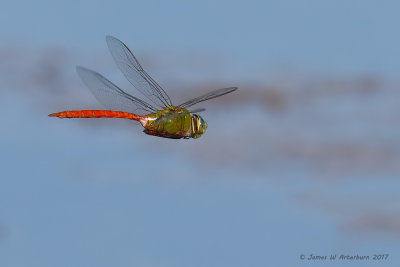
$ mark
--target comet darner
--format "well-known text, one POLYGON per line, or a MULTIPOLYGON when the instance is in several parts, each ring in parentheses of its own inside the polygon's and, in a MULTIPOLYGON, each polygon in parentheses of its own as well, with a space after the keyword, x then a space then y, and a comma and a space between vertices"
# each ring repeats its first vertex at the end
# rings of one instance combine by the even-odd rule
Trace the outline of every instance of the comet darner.
POLYGON ((66 111, 50 114, 51 117, 68 118, 121 118, 139 121, 145 129, 146 134, 169 138, 198 138, 204 133, 207 127, 207 124, 200 115, 194 114, 205 109, 200 109, 189 111, 188 108, 200 102, 204 101, 227 94, 237 89, 237 87, 232 87, 215 90, 196 98, 194 98, 177 106, 173 105, 169 97, 166 93, 143 69, 138 61, 127 46, 124 43, 112 36, 107 36, 106 38, 109 49, 116 63, 119 68, 134 87, 144 95, 152 104, 144 101, 136 97, 121 89, 100 74, 91 70, 81 67, 77 67, 77 72, 82 80, 100 102, 111 110, 82 110, 66 111), (148 115, 139 115, 140 112, 144 112, 148 115))

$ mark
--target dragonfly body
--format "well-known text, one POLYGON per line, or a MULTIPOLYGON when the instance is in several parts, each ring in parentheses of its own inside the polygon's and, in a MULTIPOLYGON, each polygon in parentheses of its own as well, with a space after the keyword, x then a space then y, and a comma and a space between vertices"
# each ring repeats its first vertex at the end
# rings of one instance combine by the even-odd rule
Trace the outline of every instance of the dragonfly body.
POLYGON ((215 90, 202 96, 190 100, 178 106, 172 105, 170 98, 165 92, 143 69, 137 60, 127 46, 119 40, 111 36, 107 36, 107 42, 111 53, 116 63, 125 76, 132 84, 137 89, 151 101, 154 105, 148 103, 124 91, 98 73, 82 67, 77 67, 78 74, 97 99, 112 110, 84 110, 64 111, 50 114, 51 117, 68 118, 119 118, 135 120, 141 123, 146 134, 163 137, 176 139, 183 138, 199 138, 205 131, 208 125, 201 116, 197 115, 195 111, 190 112, 187 108, 192 106, 197 103, 229 93, 237 89, 237 87, 232 87, 215 90), (140 115, 136 111, 144 111, 148 114, 140 115), (125 111, 115 111, 121 109, 125 111), (157 109, 155 106, 162 107, 157 109))
POLYGON ((68 118, 121 118, 139 121, 145 129, 144 131, 146 134, 175 139, 186 138, 198 138, 204 133, 207 127, 207 123, 197 114, 192 114, 187 110, 182 108, 178 108, 174 106, 170 106, 166 108, 143 116, 132 113, 108 110, 86 110, 66 111, 50 114, 51 117, 68 118))

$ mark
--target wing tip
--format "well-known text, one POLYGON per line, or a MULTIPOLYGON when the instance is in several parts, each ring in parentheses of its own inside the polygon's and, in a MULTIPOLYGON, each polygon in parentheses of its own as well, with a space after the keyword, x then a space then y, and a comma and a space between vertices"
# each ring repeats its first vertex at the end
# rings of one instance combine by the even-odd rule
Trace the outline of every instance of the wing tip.
POLYGON ((115 36, 110 35, 106 35, 106 41, 108 42, 109 40, 118 39, 114 37, 115 36))
POLYGON ((122 43, 122 44, 124 43, 117 38, 111 35, 106 35, 106 42, 109 47, 111 47, 109 46, 113 44, 111 43, 122 43))
POLYGON ((76 66, 76 71, 78 75, 82 80, 84 76, 83 77, 84 73, 90 72, 90 70, 82 66, 78 66, 80 65, 76 66))

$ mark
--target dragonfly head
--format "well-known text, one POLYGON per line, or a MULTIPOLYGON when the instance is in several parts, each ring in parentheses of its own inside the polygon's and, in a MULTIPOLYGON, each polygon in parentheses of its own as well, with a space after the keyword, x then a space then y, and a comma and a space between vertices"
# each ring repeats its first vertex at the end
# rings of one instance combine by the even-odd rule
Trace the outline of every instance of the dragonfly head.
POLYGON ((192 130, 192 138, 197 138, 201 136, 206 130, 207 128, 207 124, 203 119, 202 117, 196 114, 192 114, 192 126, 191 124, 192 130))

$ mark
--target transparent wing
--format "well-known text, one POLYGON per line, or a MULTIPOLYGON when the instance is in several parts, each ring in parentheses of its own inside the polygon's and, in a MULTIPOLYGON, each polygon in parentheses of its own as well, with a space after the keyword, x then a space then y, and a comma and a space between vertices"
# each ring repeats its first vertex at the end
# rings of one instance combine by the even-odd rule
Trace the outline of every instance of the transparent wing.
POLYGON ((187 108, 196 104, 200 102, 204 101, 221 96, 227 94, 236 90, 238 88, 236 87, 230 87, 228 88, 224 88, 215 90, 204 95, 196 98, 194 98, 178 106, 179 107, 183 108, 187 108))
POLYGON ((206 110, 205 108, 198 108, 196 109, 188 111, 191 113, 197 113, 202 112, 206 110))
POLYGON ((135 113, 139 110, 152 113, 157 110, 149 104, 144 101, 129 94, 125 92, 100 74, 86 68, 78 66, 76 69, 78 74, 82 80, 85 84, 90 90, 100 103, 109 108, 114 110, 135 113))
POLYGON ((166 93, 143 69, 138 61, 127 46, 122 42, 116 38, 111 36, 107 36, 106 39, 109 49, 118 67, 124 75, 134 87, 150 100, 151 102, 160 107, 164 107, 172 105, 171 101, 169 97, 166 93))

